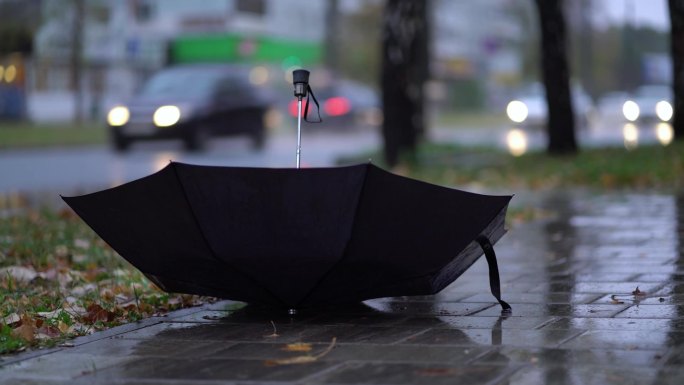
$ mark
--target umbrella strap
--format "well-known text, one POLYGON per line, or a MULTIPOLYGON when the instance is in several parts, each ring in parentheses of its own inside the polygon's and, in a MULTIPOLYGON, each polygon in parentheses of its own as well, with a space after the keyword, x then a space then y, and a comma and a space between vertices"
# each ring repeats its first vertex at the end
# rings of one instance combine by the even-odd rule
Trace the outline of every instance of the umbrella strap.
POLYGON ((500 280, 498 265, 494 249, 489 239, 485 236, 481 234, 476 240, 483 250, 489 267, 489 278, 491 291, 502 307, 503 311, 509 312, 512 310, 510 305, 508 303, 501 299, 500 280))
POLYGON ((305 106, 304 115, 304 119, 306 122, 313 123, 318 123, 322 122, 322 119, 320 115, 320 107, 318 102, 310 86, 310 85, 307 84, 307 98, 305 106), (308 116, 309 102, 310 97, 314 99, 313 100, 315 104, 317 109, 318 119, 317 121, 312 121, 308 120, 308 116))

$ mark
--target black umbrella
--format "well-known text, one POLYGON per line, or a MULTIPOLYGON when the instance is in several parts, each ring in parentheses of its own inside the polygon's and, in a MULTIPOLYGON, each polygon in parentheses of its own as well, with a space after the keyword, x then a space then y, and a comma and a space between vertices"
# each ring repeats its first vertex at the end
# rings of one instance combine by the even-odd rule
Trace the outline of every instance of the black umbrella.
MULTIPOLYGON (((438 186, 391 174, 371 164, 332 168, 288 169, 244 168, 190 165, 174 162, 152 175, 110 189, 79 197, 63 198, 69 206, 121 255, 164 290, 206 295, 284 307, 291 309, 352 302, 381 297, 435 294, 455 280, 485 252, 489 265, 491 291, 505 309, 511 309, 500 297, 498 269, 492 245, 505 233, 504 220, 511 196, 487 196, 438 186)), ((298 98, 306 95, 307 84, 300 84, 298 98)), ((298 138, 297 163, 299 167, 300 143, 298 138)))
MULTIPOLYGON (((355 301, 388 296, 434 294, 455 280, 482 254, 481 245, 495 264, 491 247, 505 232, 503 225, 510 196, 486 196, 438 186, 395 175, 369 164, 332 168, 286 169, 246 168, 189 165, 174 162, 155 174, 101 192, 64 199, 96 232, 120 254, 165 290, 208 295, 293 308, 355 301)), ((491 266, 493 290, 498 298, 498 268, 491 266)))

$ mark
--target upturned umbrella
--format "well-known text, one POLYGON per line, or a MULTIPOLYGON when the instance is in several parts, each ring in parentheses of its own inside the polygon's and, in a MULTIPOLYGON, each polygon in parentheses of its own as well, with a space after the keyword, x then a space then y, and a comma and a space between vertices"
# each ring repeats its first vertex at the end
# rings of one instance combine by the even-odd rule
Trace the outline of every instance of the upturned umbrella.
POLYGON ((497 260, 492 246, 505 234, 504 222, 510 196, 482 195, 439 186, 392 174, 369 163, 344 167, 300 169, 301 125, 301 99, 309 93, 308 72, 294 72, 299 114, 296 168, 273 169, 192 165, 174 162, 152 175, 109 189, 77 197, 63 197, 64 201, 115 250, 165 291, 207 295, 291 309, 356 302, 380 297, 436 294, 459 277, 484 253, 488 261, 491 292, 506 311, 511 307, 501 299, 497 260))
MULTIPOLYGON (((491 246, 504 234, 504 219, 511 196, 489 196, 442 187, 392 174, 370 164, 330 168, 282 169, 200 166, 173 162, 157 173, 110 189, 78 197, 63 198, 69 206, 121 255, 166 291, 200 294, 292 308, 357 301, 378 297, 435 294, 455 280, 485 252, 491 255, 488 262, 496 263, 491 246)), ((490 266, 495 294, 498 298, 498 268, 490 266)))

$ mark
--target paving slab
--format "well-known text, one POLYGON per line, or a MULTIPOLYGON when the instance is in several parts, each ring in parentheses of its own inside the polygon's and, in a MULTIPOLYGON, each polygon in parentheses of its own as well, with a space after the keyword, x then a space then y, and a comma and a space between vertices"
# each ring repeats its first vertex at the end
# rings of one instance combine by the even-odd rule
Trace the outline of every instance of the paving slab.
POLYGON ((495 247, 500 261, 503 297, 514 307, 511 314, 504 314, 489 292, 488 267, 482 258, 457 281, 435 296, 384 298, 353 305, 322 309, 304 309, 292 317, 283 311, 224 301, 130 324, 73 340, 74 347, 38 350, 0 358, 0 384, 28 384, 156 384, 454 384, 684 384, 684 253, 684 198, 673 194, 597 193, 582 191, 557 192, 517 197, 552 215, 524 223, 513 223, 510 233, 495 247))

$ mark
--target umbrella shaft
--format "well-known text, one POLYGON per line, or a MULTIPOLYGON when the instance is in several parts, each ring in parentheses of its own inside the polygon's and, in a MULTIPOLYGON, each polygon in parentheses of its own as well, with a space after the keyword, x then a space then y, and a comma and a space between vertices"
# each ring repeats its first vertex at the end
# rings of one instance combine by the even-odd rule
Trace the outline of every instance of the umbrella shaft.
POLYGON ((300 167, 301 145, 301 118, 302 100, 300 96, 298 99, 297 107, 298 113, 297 136, 296 160, 296 168, 299 169, 300 167))

